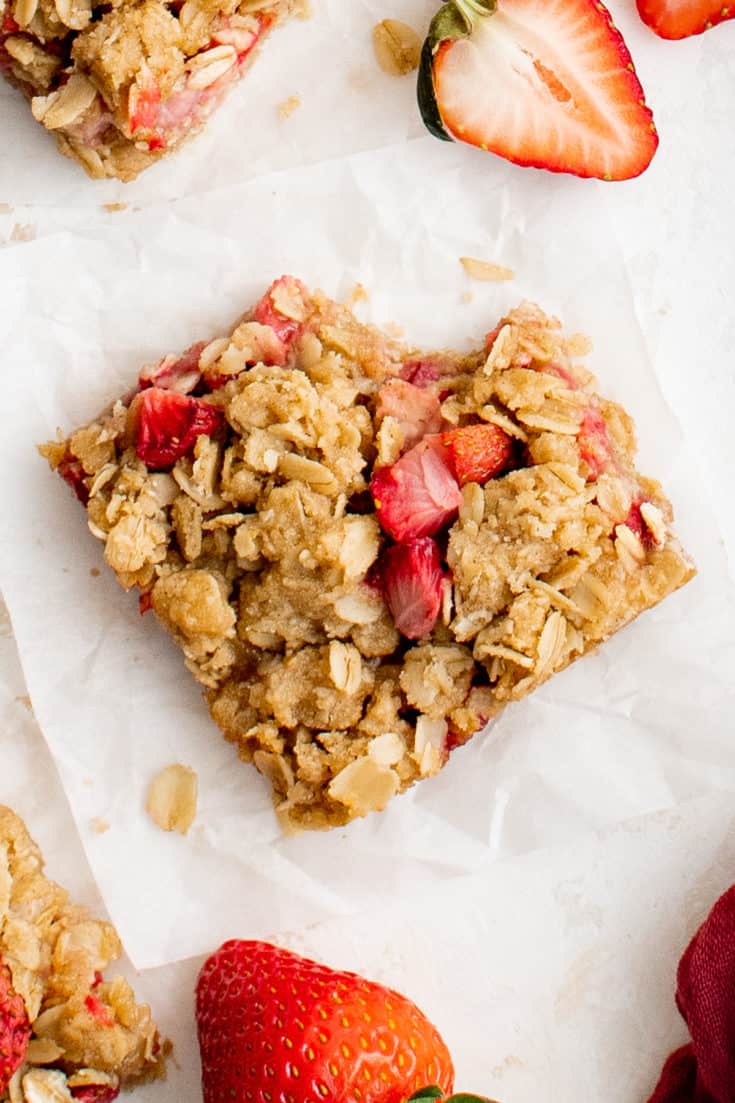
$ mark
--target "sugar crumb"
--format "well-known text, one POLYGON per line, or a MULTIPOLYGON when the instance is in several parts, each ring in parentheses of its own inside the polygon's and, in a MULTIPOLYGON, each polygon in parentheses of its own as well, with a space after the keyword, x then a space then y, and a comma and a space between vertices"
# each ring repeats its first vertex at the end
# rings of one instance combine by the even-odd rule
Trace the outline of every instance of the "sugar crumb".
POLYGON ((128 210, 128 204, 123 202, 110 202, 102 204, 102 209, 103 209, 111 213, 116 212, 128 210))
POLYGON ((110 823, 101 817, 93 817, 91 820, 91 824, 93 831, 97 834, 103 834, 110 830, 110 823))
POLYGON ((101 572, 100 573, 100 569, 96 567, 92 567, 90 570, 90 575, 93 577, 99 577, 101 572))
POLYGON ((26 695, 21 695, 23 696, 18 696, 14 699, 29 711, 29 712, 33 712, 32 705, 30 696, 26 695))

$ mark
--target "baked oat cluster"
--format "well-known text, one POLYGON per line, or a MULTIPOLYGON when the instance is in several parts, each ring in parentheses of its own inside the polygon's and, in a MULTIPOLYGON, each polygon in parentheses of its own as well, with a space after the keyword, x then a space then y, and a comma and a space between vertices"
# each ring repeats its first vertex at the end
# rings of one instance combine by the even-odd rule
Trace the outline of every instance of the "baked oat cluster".
POLYGON ((635 472, 633 423, 620 407, 596 395, 593 377, 577 361, 586 348, 582 338, 565 339, 558 322, 528 303, 509 313, 472 354, 418 353, 357 322, 348 310, 284 276, 230 334, 143 369, 136 393, 69 437, 43 446, 42 452, 86 505, 89 525, 124 588, 138 587, 142 611, 151 608, 183 650, 187 667, 204 686, 212 715, 229 741, 271 781, 278 813, 291 825, 323 829, 383 808, 392 796, 442 769, 453 750, 484 726, 507 702, 519 699, 692 577, 693 567, 670 532, 671 508, 657 483, 635 472))
POLYGON ((200 129, 255 56, 258 45, 273 26, 295 12, 306 13, 305 0, 0 0, 0 71, 29 98, 33 116, 54 134, 61 152, 79 161, 92 178, 115 177, 127 182, 200 129))
POLYGON ((92 918, 85 908, 71 904, 65 891, 44 875, 42 856, 19 817, 6 807, 0 806, 0 1100, 12 1103, 110 1103, 124 1086, 162 1073, 162 1046, 148 1006, 137 1004, 129 984, 121 977, 105 981, 103 971, 123 952, 112 925, 92 918))

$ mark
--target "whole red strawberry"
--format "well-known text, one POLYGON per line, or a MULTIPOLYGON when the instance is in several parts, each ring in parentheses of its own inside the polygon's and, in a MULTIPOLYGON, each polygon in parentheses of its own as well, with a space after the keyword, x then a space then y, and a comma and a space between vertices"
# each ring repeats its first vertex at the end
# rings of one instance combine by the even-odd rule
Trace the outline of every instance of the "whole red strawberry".
POLYGON ((436 1095, 445 1095, 452 1091, 454 1072, 449 1052, 436 1029, 410 999, 349 972, 338 972, 262 941, 226 941, 204 964, 197 983, 196 1010, 201 1054, 204 1103, 320 1103, 401 1103, 427 1085, 437 1085, 436 1095))
POLYGON ((6 1091, 9 1082, 16 1070, 23 1062, 30 1037, 31 1029, 24 1001, 14 990, 10 971, 0 958, 0 1097, 6 1091))

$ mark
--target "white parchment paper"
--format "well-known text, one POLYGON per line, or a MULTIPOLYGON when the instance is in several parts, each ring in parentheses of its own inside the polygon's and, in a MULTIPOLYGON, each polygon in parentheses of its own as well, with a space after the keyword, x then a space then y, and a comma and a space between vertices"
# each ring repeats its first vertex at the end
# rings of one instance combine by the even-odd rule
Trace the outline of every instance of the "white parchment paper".
POLYGON ((203 951, 234 931, 254 937, 362 912, 436 892, 493 861, 559 842, 714 789, 735 789, 735 752, 730 739, 733 598, 715 528, 688 476, 682 438, 646 361, 621 260, 593 187, 496 166, 489 179, 484 160, 427 139, 375 154, 266 177, 221 192, 215 205, 195 198, 120 214, 118 219, 47 237, 0 254, 6 401, 12 411, 1 444, 5 472, 7 533, 0 549, 0 573, 36 713, 53 755, 101 892, 135 964, 150 967, 203 951), (592 364, 606 392, 623 401, 638 420, 644 470, 661 478, 678 507, 679 529, 702 569, 696 582, 501 718, 488 734, 456 753, 440 777, 423 783, 384 813, 327 835, 280 837, 264 781, 222 741, 174 647, 109 575, 77 504, 34 453, 33 443, 84 421, 130 384, 142 362, 221 331, 284 269, 339 296, 360 280, 372 293, 365 315, 378 323, 400 322, 416 344, 477 341, 505 307, 527 295, 597 340, 592 364), (201 794, 198 820, 187 839, 163 835, 140 811, 153 771, 172 760, 188 763, 199 773, 201 794), (513 285, 470 284, 457 261, 465 253, 509 264, 517 273, 513 285), (90 822, 101 815, 112 827, 98 836, 90 822))
MULTIPOLYGON (((568 848, 546 849, 456 880, 448 893, 439 883, 428 907, 395 904, 376 917, 368 914, 273 933, 278 943, 341 968, 351 968, 410 994, 438 1025, 454 1053, 457 1089, 472 1089, 508 1103, 585 1099, 585 1103, 639 1103, 648 1097, 666 1054, 687 1037, 673 1000, 675 967, 682 950, 718 895, 731 883, 735 852, 731 794, 706 796, 657 814, 635 819, 568 848)), ((13 770, 0 779, 0 797, 21 811, 46 854, 48 874, 63 881, 75 899, 99 911, 103 908, 70 821, 60 785, 29 710, 12 641, 0 619, 0 759, 13 770)), ((137 974, 123 962, 140 998, 149 1001, 163 1032, 174 1042, 167 1080, 135 1090, 138 1103, 202 1103, 193 1012, 194 982, 202 960, 198 958, 137 974)))

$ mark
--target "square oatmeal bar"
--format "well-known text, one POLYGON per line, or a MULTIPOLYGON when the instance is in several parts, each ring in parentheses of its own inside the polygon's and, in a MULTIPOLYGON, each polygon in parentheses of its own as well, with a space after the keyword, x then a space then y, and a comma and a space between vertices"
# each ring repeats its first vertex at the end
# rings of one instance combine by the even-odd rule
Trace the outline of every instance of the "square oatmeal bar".
POLYGON ((519 699, 691 578, 694 569, 670 531, 671 508, 658 483, 636 473, 633 425, 624 410, 596 394, 593 377, 579 363, 585 342, 564 337, 559 323, 527 303, 513 310, 471 354, 417 352, 358 322, 347 309, 283 276, 231 333, 144 368, 135 391, 88 425, 41 450, 85 505, 91 530, 123 587, 139 589, 141 610, 151 609, 183 650, 187 667, 204 687, 213 718, 242 755, 270 779, 279 815, 292 826, 331 827, 384 807, 393 795, 441 769, 453 749, 466 741, 508 702, 519 699))
POLYGON ((85 908, 70 903, 66 891, 44 875, 42 856, 17 814, 0 804, 0 1100, 12 1103, 110 1103, 122 1088, 163 1073, 162 1045, 148 1006, 137 1004, 128 982, 119 977, 106 981, 102 973, 123 951, 111 925, 92 918, 85 908))
POLYGON ((79 161, 92 178, 115 177, 127 182, 199 130, 252 61, 263 38, 280 21, 297 11, 305 12, 304 0, 0 0, 0 71, 29 98, 33 116, 55 135, 60 151, 79 161))

